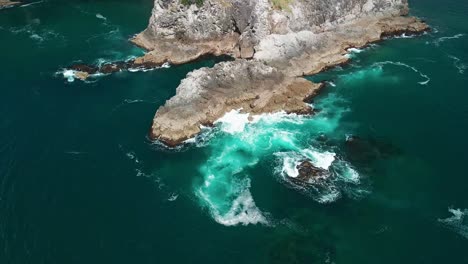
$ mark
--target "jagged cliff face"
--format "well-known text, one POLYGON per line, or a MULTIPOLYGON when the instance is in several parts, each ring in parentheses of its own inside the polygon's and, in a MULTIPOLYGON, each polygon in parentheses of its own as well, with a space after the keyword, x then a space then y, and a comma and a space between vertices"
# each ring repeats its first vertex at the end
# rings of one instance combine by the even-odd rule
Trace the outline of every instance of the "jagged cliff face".
POLYGON ((256 47, 262 39, 271 34, 284 34, 303 31, 319 32, 338 24, 368 15, 377 16, 386 16, 399 15, 407 13, 407 0, 276 0, 274 4, 273 0, 204 0, 203 5, 184 5, 178 0, 156 0, 148 28, 135 40, 138 44, 150 50, 158 48, 164 50, 164 47, 159 47, 164 41, 189 44, 197 46, 209 42, 229 39, 228 43, 224 43, 225 49, 219 48, 210 53, 225 53, 229 50, 238 57, 252 57, 256 47))

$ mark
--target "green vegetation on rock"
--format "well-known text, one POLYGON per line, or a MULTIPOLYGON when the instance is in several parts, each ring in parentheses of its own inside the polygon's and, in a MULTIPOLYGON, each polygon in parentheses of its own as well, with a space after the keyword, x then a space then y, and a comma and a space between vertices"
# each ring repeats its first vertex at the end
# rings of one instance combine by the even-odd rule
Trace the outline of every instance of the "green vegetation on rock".
POLYGON ((273 7, 280 10, 290 10, 290 9, 289 5, 291 4, 293 0, 271 0, 273 7))

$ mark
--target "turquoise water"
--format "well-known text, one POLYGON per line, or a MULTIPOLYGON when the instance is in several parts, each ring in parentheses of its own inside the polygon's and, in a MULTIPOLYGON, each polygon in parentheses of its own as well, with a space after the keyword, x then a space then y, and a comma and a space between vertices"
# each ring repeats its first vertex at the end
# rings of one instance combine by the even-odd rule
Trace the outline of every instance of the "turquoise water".
POLYGON ((63 68, 80 61, 90 63, 125 59, 142 54, 141 50, 128 43, 128 38, 146 27, 153 0, 127 1, 46 1, 0 11, 0 46, 2 62, 0 68, 0 263, 202 263, 401 263, 468 263, 468 210, 466 167, 468 140, 468 92, 466 88, 468 69, 468 3, 460 1, 413 0, 412 13, 425 19, 435 30, 421 37, 392 39, 353 53, 352 64, 310 78, 328 83, 324 92, 312 102, 318 113, 312 118, 281 114, 258 116, 252 122, 244 115, 232 111, 213 129, 207 129, 195 142, 177 150, 168 150, 147 140, 147 133, 156 109, 172 96, 181 79, 192 69, 215 64, 215 59, 147 72, 125 72, 90 80, 70 82, 60 74, 63 68), (333 176, 312 188, 299 187, 288 176, 295 175, 294 164, 305 157, 332 171, 333 176), (356 135, 370 143, 365 151, 352 152, 345 144, 346 136, 356 135))

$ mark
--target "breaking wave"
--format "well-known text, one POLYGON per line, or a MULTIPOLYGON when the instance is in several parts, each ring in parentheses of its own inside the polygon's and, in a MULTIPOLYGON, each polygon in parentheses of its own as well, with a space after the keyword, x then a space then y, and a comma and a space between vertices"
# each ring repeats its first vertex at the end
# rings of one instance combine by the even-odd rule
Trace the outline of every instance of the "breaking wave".
MULTIPOLYGON (((341 160, 335 152, 334 147, 320 145, 319 137, 325 135, 331 138, 344 139, 344 135, 339 128, 341 118, 349 110, 343 104, 343 99, 335 93, 330 93, 326 98, 322 98, 317 105, 322 110, 316 115, 312 117, 280 112, 271 114, 251 115, 243 113, 241 109, 230 111, 215 122, 215 128, 207 129, 202 135, 203 145, 208 148, 210 156, 206 162, 200 166, 199 171, 203 177, 201 181, 194 184, 194 191, 199 200, 202 207, 207 208, 210 214, 216 222, 224 225, 271 224, 268 213, 262 211, 256 204, 250 190, 252 174, 251 170, 259 164, 264 162, 276 164, 270 171, 278 181, 309 196, 316 201, 322 203, 330 203, 345 195, 352 198, 358 198, 357 193, 365 193, 360 190, 351 190, 357 188, 361 188, 360 183, 361 176, 348 162, 341 160), (316 167, 330 171, 330 177, 317 183, 297 184, 297 178, 299 174, 297 166, 304 159, 310 160, 316 167)), ((198 144, 200 139, 192 139, 186 143, 198 144)))

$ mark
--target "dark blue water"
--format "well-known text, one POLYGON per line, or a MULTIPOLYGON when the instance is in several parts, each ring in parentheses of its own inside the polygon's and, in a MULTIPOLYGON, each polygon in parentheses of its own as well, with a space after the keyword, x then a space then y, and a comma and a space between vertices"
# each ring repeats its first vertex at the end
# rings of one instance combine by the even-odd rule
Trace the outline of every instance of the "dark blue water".
POLYGON ((464 1, 413 0, 412 13, 425 19, 434 28, 433 32, 417 38, 388 40, 354 55, 352 64, 310 78, 332 82, 314 102, 320 113, 312 119, 278 115, 265 117, 254 124, 247 124, 237 133, 230 130, 236 122, 226 122, 204 136, 210 140, 176 151, 166 150, 147 140, 147 133, 156 109, 172 96, 181 79, 191 70, 216 63, 213 59, 176 67, 136 73, 125 72, 90 80, 69 82, 59 73, 63 68, 79 61, 90 63, 126 59, 143 53, 126 40, 146 27, 153 3, 149 0, 131 1, 48 1, 0 11, 0 207, 0 263, 240 263, 468 263, 468 210, 466 167, 468 163, 468 92, 466 88, 468 69, 468 4, 464 1), (296 189, 285 181, 285 165, 296 155, 310 155, 319 162, 334 158, 332 167, 340 176, 319 193, 296 189), (370 143, 370 152, 351 153, 346 148, 344 139, 352 133, 370 143), (316 139, 325 134, 327 144, 316 139))

